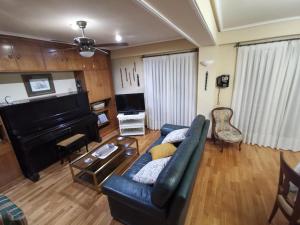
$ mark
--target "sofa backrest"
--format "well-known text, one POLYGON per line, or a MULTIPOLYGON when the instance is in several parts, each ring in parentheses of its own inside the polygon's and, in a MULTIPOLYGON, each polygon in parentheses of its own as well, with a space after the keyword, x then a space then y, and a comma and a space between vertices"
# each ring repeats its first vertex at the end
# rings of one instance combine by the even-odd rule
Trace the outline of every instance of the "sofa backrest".
POLYGON ((170 161, 160 174, 156 182, 153 187, 151 198, 153 204, 159 207, 163 207, 170 199, 172 195, 175 191, 182 178, 183 175, 189 163, 190 159, 198 145, 202 130, 205 123, 205 117, 199 114, 193 121, 189 130, 189 134, 186 138, 178 147, 175 153, 172 157, 170 161))
POLYGON ((191 197, 193 188, 196 178, 205 145, 206 140, 210 122, 209 120, 206 120, 202 130, 199 143, 191 158, 189 163, 177 189, 172 197, 169 208, 168 213, 168 224, 173 225, 179 225, 184 224, 185 220, 186 214, 191 197))

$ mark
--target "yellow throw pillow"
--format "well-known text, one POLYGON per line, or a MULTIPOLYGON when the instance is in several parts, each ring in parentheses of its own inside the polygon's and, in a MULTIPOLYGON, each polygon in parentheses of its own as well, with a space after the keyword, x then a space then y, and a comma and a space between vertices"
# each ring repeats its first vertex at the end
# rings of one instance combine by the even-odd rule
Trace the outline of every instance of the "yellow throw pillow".
POLYGON ((152 155, 152 159, 154 160, 171 156, 175 153, 176 149, 176 148, 173 144, 167 143, 163 143, 165 144, 161 144, 154 147, 150 150, 150 154, 152 155))

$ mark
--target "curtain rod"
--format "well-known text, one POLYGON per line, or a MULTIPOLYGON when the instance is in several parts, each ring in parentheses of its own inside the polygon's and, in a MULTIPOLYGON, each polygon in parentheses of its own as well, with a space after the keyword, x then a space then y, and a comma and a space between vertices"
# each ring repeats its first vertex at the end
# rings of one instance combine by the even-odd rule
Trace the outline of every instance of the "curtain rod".
POLYGON ((268 41, 256 42, 247 44, 239 43, 241 42, 235 43, 237 44, 233 47, 237 47, 248 46, 255 45, 264 44, 277 42, 288 41, 296 40, 300 40, 300 37, 296 37, 298 38, 281 39, 277 40, 272 40, 268 41))
POLYGON ((142 58, 154 57, 159 56, 164 56, 168 55, 179 54, 193 52, 198 52, 198 48, 193 49, 180 51, 172 51, 163 53, 153 54, 142 55, 142 58))

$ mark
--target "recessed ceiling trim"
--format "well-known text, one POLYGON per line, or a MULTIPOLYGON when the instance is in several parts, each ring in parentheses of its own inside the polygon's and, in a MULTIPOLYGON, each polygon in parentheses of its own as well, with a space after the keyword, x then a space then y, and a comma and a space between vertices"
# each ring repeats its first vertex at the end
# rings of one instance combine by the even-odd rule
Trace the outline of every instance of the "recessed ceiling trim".
POLYGON ((229 31, 244 29, 254 27, 265 25, 277 23, 281 22, 285 22, 295 20, 299 20, 300 18, 300 16, 295 16, 297 17, 291 17, 279 19, 266 21, 262 22, 249 24, 241 26, 234 27, 230 28, 225 28, 225 30, 222 26, 221 29, 222 32, 229 31))
POLYGON ((200 45, 192 38, 177 26, 166 17, 158 10, 155 8, 145 0, 137 0, 137 2, 138 2, 146 9, 157 16, 169 25, 178 32, 184 37, 195 45, 198 46, 200 45))
POLYGON ((222 28, 223 30, 223 22, 222 18, 223 18, 221 7, 222 2, 220 1, 216 1, 218 0, 214 1, 212 0, 211 3, 213 12, 217 26, 219 32, 220 32, 222 28))
POLYGON ((214 6, 213 9, 216 21, 217 21, 220 32, 223 32, 237 30, 250 28, 265 25, 272 24, 282 22, 290 21, 295 20, 299 20, 300 18, 300 16, 290 17, 283 18, 279 19, 269 20, 256 23, 252 23, 241 26, 237 26, 228 28, 224 28, 223 18, 222 7, 222 1, 220 0, 210 0, 214 3, 212 5, 214 6))
POLYGON ((198 17, 200 20, 203 25, 204 23, 204 25, 212 40, 216 43, 216 41, 213 36, 211 31, 208 26, 202 14, 199 6, 197 2, 195 1, 197 0, 192 0, 192 2, 194 5, 196 9, 198 17))
POLYGON ((0 29, 0 35, 14 36, 16 37, 25 38, 37 40, 44 41, 50 41, 53 39, 42 37, 30 35, 22 34, 11 32, 1 31, 0 29))

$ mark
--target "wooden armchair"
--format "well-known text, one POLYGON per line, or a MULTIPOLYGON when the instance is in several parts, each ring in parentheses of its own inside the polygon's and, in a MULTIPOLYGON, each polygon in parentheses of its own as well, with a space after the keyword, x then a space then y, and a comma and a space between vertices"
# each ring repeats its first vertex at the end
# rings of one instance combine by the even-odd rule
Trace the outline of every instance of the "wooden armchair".
POLYGON ((280 154, 280 172, 278 190, 275 203, 271 214, 269 220, 270 224, 277 211, 279 207, 282 212, 283 214, 289 221, 289 225, 299 225, 300 223, 300 175, 298 174, 291 168, 289 166, 284 159, 282 151, 280 154), (290 192, 290 184, 292 183, 298 188, 298 192, 290 192))
POLYGON ((219 107, 212 110, 212 137, 215 143, 217 140, 221 142, 221 152, 223 152, 224 144, 224 142, 231 143, 239 143, 239 150, 241 150, 241 146, 242 140, 243 139, 241 131, 237 128, 232 125, 230 121, 232 117, 233 113, 232 109, 231 108, 223 107, 219 107))

